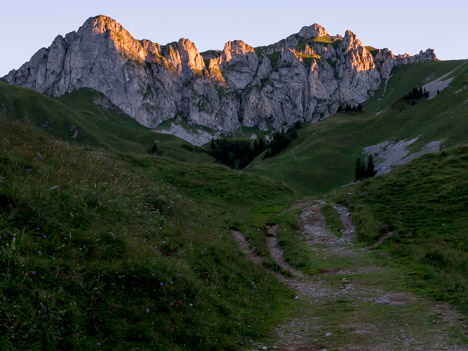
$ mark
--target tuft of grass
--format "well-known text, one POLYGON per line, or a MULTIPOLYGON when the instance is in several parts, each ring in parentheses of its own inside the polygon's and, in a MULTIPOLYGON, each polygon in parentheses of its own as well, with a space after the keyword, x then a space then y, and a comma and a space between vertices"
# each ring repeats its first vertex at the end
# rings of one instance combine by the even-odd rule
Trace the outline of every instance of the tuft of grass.
POLYGON ((372 46, 365 46, 366 49, 370 52, 372 56, 375 56, 378 52, 380 50, 372 46))
POLYGON ((312 41, 317 43, 330 44, 334 42, 333 38, 331 36, 327 35, 319 37, 316 38, 313 38, 312 41))
POLYGON ((320 209, 322 213, 325 218, 327 228, 331 231, 330 232, 340 238, 342 237, 342 223, 338 213, 333 206, 329 204, 324 204, 320 209))
POLYGON ((298 52, 296 52, 296 55, 301 58, 306 66, 311 66, 313 62, 321 58, 321 56, 316 54, 305 54, 298 52))

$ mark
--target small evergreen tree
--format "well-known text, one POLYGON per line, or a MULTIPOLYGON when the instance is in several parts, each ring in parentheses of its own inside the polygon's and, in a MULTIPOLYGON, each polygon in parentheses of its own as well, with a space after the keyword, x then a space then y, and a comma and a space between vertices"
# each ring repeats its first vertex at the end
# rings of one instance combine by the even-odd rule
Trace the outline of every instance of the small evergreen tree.
POLYGON ((355 182, 364 178, 365 168, 359 156, 356 161, 355 172, 355 182))
POLYGON ((153 143, 152 151, 153 155, 156 155, 158 150, 157 145, 156 143, 153 143))
POLYGON ((373 159, 372 155, 369 155, 368 157, 367 168, 365 171, 365 177, 368 178, 373 177, 376 173, 373 159))
POLYGON ((258 145, 258 148, 261 153, 265 148, 265 144, 263 138, 260 138, 258 145))

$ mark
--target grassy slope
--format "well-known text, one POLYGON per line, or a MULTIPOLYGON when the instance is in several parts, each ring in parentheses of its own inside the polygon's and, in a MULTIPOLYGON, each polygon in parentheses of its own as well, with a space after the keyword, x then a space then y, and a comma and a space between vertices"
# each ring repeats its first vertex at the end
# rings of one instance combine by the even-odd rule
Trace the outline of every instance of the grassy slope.
POLYGON ((27 124, 0 119, 0 311, 0 349, 91 349, 100 343, 102 349, 156 349, 185 350, 189 349, 224 350, 237 349, 242 340, 262 336, 281 315, 281 310, 292 300, 287 291, 261 267, 255 267, 238 249, 227 229, 236 225, 258 241, 261 252, 264 223, 290 203, 293 194, 281 185, 259 177, 232 171, 222 166, 181 163, 169 158, 132 155, 122 156, 56 140, 27 124))
POLYGON ((414 87, 423 84, 424 78, 433 72, 436 78, 468 61, 447 61, 416 64, 397 68, 388 82, 386 93, 383 95, 384 85, 379 89, 371 100, 364 104, 364 113, 341 113, 320 123, 310 124, 298 131, 299 137, 285 151, 273 158, 262 160, 257 160, 246 169, 252 173, 264 175, 284 182, 305 195, 324 193, 342 185, 353 181, 355 161, 362 151, 363 147, 376 144, 386 140, 398 140, 420 136, 419 140, 412 146, 413 150, 417 150, 427 143, 434 140, 443 140, 444 147, 468 143, 468 106, 467 101, 468 63, 461 67, 453 74, 455 78, 449 87, 433 100, 422 101, 401 111, 389 108, 390 104, 409 92, 414 87), (463 91, 457 94, 454 93, 464 87, 463 91))
POLYGON ((401 263, 400 269, 410 277, 409 281, 413 288, 438 299, 449 301, 461 307, 464 311, 468 311, 468 267, 466 259, 466 253, 468 249, 468 147, 461 147, 435 154, 427 155, 384 176, 371 179, 341 190, 333 196, 336 201, 344 202, 350 207, 359 239, 366 244, 373 243, 383 236, 392 233, 379 248, 390 253, 401 263))
POLYGON ((30 89, 21 88, 0 82, 0 113, 3 109, 7 117, 17 120, 26 120, 65 140, 74 141, 70 138, 73 134, 72 127, 75 126, 78 131, 77 142, 82 142, 101 147, 117 152, 140 154, 147 154, 151 152, 154 139, 159 140, 158 149, 162 155, 176 158, 180 160, 195 162, 213 162, 212 158, 204 153, 190 152, 182 146, 191 145, 182 140, 170 135, 158 134, 141 125, 117 109, 106 109, 95 105, 93 98, 100 93, 87 89, 81 89, 57 99, 53 99, 42 95, 30 89))

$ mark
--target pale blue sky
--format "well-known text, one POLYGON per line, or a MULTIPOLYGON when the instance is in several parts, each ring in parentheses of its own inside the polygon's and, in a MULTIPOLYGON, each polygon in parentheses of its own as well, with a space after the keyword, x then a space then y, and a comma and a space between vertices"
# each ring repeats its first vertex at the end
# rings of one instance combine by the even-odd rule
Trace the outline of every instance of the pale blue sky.
POLYGON ((41 47, 49 46, 55 36, 77 30, 88 17, 104 14, 118 20, 136 39, 149 39, 164 45, 183 37, 194 41, 200 51, 211 49, 222 49, 227 40, 241 39, 253 46, 270 44, 300 30, 302 26, 318 23, 325 27, 330 34, 344 34, 346 29, 352 30, 364 44, 379 48, 388 47, 396 54, 407 52, 414 55, 421 49, 434 48, 440 59, 468 59, 468 0, 446 0, 442 1, 428 0, 359 1, 325 0, 218 0, 167 0, 161 1, 125 0, 78 0, 0 0, 0 76, 24 63, 41 47))

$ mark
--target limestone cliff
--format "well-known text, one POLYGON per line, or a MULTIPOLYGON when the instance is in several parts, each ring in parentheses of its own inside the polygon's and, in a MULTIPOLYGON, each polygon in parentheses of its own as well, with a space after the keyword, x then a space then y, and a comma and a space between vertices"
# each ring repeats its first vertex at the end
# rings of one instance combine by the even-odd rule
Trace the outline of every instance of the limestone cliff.
POLYGON ((189 122, 220 130, 231 131, 243 126, 258 126, 262 129, 273 128, 291 124, 298 120, 318 120, 335 113, 340 105, 355 105, 368 99, 381 82, 389 77, 394 66, 421 61, 436 60, 435 52, 429 49, 414 56, 404 55, 395 56, 387 49, 380 50, 373 56, 351 31, 347 31, 344 36, 330 36, 324 28, 316 24, 302 28, 300 32, 267 47, 254 48, 239 40, 226 43, 224 50, 199 53, 194 43, 186 39, 164 45, 145 40, 137 40, 116 21, 105 16, 97 16, 87 20, 79 30, 56 38, 49 48, 43 48, 18 70, 13 70, 4 78, 11 84, 32 88, 44 94, 57 97, 80 88, 91 88, 104 94, 118 107, 145 126, 155 127, 166 120, 174 118, 186 118, 189 122))

